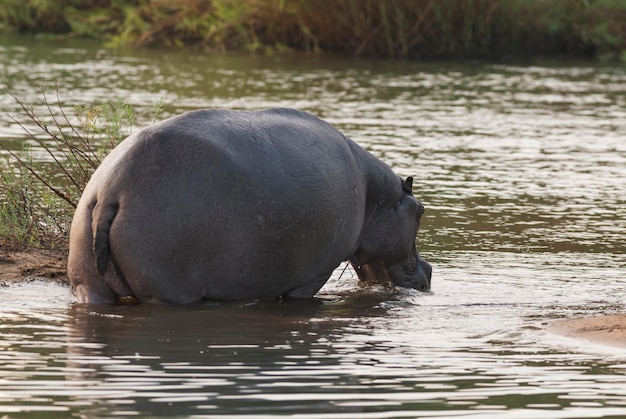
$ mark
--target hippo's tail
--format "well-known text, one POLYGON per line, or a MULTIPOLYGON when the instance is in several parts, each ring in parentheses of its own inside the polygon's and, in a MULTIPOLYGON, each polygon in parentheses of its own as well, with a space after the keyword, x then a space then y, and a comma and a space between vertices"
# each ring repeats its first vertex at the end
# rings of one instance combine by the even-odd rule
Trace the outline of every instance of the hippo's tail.
POLYGON ((110 229, 119 207, 117 204, 104 203, 99 202, 93 207, 92 218, 93 249, 98 273, 104 276, 108 266, 110 250, 109 237, 110 229))

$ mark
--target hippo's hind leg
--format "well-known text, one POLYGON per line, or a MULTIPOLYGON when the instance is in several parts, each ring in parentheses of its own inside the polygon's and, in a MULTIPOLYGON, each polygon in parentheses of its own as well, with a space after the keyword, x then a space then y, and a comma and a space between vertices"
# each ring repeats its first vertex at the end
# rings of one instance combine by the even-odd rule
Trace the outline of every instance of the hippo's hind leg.
POLYGON ((102 304, 133 303, 138 301, 129 287, 125 279, 115 264, 111 260, 103 277, 94 272, 96 276, 90 276, 76 285, 75 286, 75 293, 79 303, 102 304))
POLYGON ((70 248, 70 257, 68 261, 68 274, 76 296, 79 303, 103 304, 115 304, 118 300, 118 296, 102 277, 97 273, 93 256, 89 254, 82 260, 80 256, 76 255, 77 251, 75 248, 70 248))
POLYGON ((100 304, 115 304, 118 300, 117 296, 113 293, 111 289, 96 287, 87 282, 83 282, 75 287, 75 294, 79 303, 100 304))
POLYGON ((79 303, 108 304, 113 304, 117 302, 117 296, 114 292, 97 272, 96 269, 95 260, 91 251, 91 246, 78 248, 75 240, 74 243, 70 248, 70 253, 68 261, 68 276, 76 296, 79 303))
MULTIPOLYGON (((94 238, 92 225, 95 203, 88 205, 80 205, 73 220, 70 235, 70 248, 67 267, 69 278, 79 303, 104 304, 114 304, 120 302, 120 296, 132 296, 126 281, 112 259, 108 257, 104 265, 103 274, 98 273, 98 265, 97 256, 94 251, 94 238)), ((108 241, 106 245, 108 250, 108 241)))

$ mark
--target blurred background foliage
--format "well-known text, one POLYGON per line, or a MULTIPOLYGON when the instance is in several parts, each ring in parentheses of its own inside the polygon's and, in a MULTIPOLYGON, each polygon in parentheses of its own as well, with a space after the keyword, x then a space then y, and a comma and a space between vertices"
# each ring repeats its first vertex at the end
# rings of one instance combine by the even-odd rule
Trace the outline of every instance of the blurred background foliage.
POLYGON ((515 56, 540 55, 571 56, 605 60, 626 61, 626 0, 194 0, 0 0, 0 31, 99 38, 111 46, 131 45, 140 46, 191 47, 209 50, 247 50, 268 53, 288 50, 321 51, 375 57, 421 59, 497 59, 515 56))

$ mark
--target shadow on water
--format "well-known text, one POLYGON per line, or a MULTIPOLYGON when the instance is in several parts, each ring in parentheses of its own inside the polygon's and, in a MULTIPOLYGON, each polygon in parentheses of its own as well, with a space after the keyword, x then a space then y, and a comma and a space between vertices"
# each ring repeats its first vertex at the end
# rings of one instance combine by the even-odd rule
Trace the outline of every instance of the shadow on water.
POLYGON ((295 334, 306 340, 306 335, 316 329, 321 333, 331 335, 334 329, 372 315, 381 315, 383 310, 379 304, 385 300, 385 295, 368 294, 364 296, 327 300, 323 299, 237 302, 203 302, 185 306, 139 305, 99 306, 75 304, 70 308, 69 315, 71 322, 69 338, 99 344, 115 352, 150 354, 158 353, 166 357, 169 352, 179 357, 181 349, 188 353, 195 353, 199 356, 210 347, 246 345, 267 346, 283 344, 293 340, 295 334), (323 323, 323 328, 314 326, 323 323))
MULTIPOLYGON (((69 380, 84 383, 74 396, 72 403, 95 406, 81 412, 81 417, 98 417, 123 414, 125 406, 131 404, 133 411, 164 416, 216 411, 224 413, 240 412, 248 414, 268 409, 291 411, 315 411, 317 407, 302 407, 302 400, 290 403, 285 391, 321 393, 330 392, 335 380, 346 373, 342 368, 342 354, 348 344, 355 352, 372 350, 372 345, 354 345, 345 341, 346 329, 362 329, 368 317, 386 315, 379 304, 388 299, 388 294, 365 293, 354 297, 345 298, 236 303, 205 302, 181 307, 140 305, 122 306, 96 306, 74 305, 69 308, 67 336, 69 380)), ((313 404, 329 403, 321 399, 313 404)))

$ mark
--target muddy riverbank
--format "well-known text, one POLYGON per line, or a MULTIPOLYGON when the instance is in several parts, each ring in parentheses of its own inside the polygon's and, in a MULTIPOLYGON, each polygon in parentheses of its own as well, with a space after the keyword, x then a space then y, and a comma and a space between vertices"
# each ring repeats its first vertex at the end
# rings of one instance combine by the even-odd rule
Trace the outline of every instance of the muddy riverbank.
POLYGON ((0 243, 0 284, 5 284, 30 280, 31 279, 45 279, 68 283, 66 269, 66 256, 65 252, 57 250, 33 249, 13 246, 10 244, 0 243))

